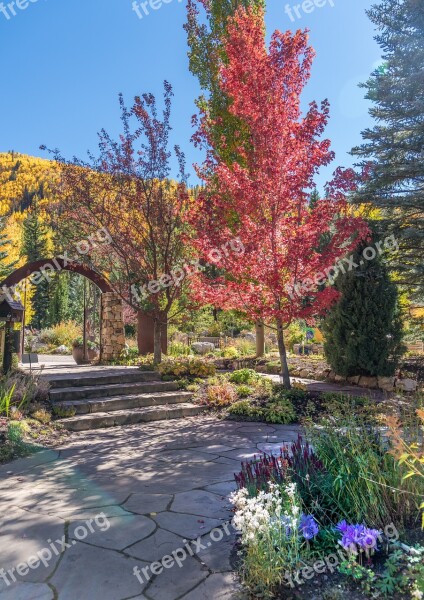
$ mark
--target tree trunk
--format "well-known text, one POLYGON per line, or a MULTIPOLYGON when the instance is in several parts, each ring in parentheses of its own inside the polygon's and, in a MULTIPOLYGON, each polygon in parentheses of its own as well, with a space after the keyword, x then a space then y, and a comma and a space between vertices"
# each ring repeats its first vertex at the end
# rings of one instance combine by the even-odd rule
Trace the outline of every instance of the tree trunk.
POLYGON ((159 319, 155 318, 154 321, 154 364, 160 364, 162 357, 162 325, 159 319))
POLYGON ((283 324, 281 320, 277 319, 277 336, 281 367, 281 372, 280 377, 282 380, 283 386, 287 389, 291 389, 291 385, 287 360, 286 347, 285 349, 284 335, 283 324))
POLYGON ((265 335, 264 324, 261 322, 257 322, 255 323, 256 335, 256 357, 260 357, 264 356, 265 352, 265 335))

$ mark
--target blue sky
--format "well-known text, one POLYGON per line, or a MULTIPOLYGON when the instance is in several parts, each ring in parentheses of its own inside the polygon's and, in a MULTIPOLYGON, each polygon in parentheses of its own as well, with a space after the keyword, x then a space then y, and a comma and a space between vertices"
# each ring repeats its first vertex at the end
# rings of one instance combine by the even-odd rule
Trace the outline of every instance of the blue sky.
MULTIPOLYGON (((39 150, 40 144, 59 148, 65 156, 84 156, 87 149, 96 150, 97 141, 96 132, 104 127, 113 134, 119 131, 118 93, 123 92, 129 104, 134 95, 150 91, 160 96, 164 79, 170 81, 174 88, 173 121, 173 143, 177 142, 186 153, 188 166, 202 157, 190 144, 191 129, 190 118, 195 111, 194 100, 199 92, 196 79, 189 73, 185 32, 182 27, 185 19, 185 0, 151 1, 156 10, 147 5, 148 14, 140 19, 132 8, 132 0, 15 0, 21 7, 7 8, 8 0, 2 13, 0 0, 0 50, 2 58, 2 92, 0 96, 0 151, 13 150, 38 156, 47 156, 39 150)), ((368 113, 368 102, 363 99, 363 91, 357 87, 358 82, 364 81, 379 62, 381 53, 373 38, 374 32, 364 11, 372 5, 372 0, 314 0, 306 0, 304 11, 301 3, 283 0, 268 0, 266 21, 269 34, 274 29, 286 30, 308 27, 312 44, 317 52, 311 81, 305 91, 304 102, 329 98, 331 106, 331 118, 327 131, 336 153, 336 162, 320 175, 317 181, 320 187, 337 165, 347 166, 353 163, 348 151, 361 140, 360 131, 371 123, 368 113)))

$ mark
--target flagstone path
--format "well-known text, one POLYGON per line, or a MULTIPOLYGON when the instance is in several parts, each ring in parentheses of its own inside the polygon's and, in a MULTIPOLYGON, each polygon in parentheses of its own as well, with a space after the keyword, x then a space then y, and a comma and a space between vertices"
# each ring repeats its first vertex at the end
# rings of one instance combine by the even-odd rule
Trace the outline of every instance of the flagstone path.
POLYGON ((184 419, 86 432, 71 436, 67 444, 56 450, 48 450, 0 467, 0 600, 121 600, 133 598, 148 600, 237 600, 245 598, 235 575, 231 557, 234 541, 233 529, 225 525, 231 517, 228 495, 234 488, 233 474, 240 469, 240 461, 251 458, 261 452, 276 449, 284 442, 296 439, 298 427, 223 421, 203 415, 184 419), (152 563, 170 557, 161 565, 152 563))

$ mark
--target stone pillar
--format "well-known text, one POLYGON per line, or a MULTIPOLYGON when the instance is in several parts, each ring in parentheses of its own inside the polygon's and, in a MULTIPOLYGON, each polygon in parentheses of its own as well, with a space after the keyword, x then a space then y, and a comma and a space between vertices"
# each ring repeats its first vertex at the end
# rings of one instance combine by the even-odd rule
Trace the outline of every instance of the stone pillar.
POLYGON ((114 292, 104 292, 101 297, 101 339, 100 360, 105 362, 117 359, 125 347, 125 335, 123 319, 123 310, 122 301, 118 294, 114 292))

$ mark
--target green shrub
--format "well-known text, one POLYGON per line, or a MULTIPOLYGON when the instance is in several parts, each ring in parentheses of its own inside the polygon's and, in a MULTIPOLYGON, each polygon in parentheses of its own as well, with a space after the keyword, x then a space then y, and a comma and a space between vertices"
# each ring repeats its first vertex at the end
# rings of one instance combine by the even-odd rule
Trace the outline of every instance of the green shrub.
POLYGON ((239 398, 246 398, 252 395, 253 388, 247 385, 243 384, 241 385, 237 385, 236 388, 237 394, 239 398))
POLYGON ((223 358, 231 359, 235 359, 239 358, 239 351, 233 346, 229 346, 225 348, 220 353, 223 358))
POLYGON ((191 351, 190 347, 186 344, 182 343, 183 342, 174 341, 169 344, 168 353, 169 355, 174 356, 179 356, 190 355, 191 351))
POLYGON ((274 401, 269 402, 263 410, 265 421, 277 424, 290 424, 296 421, 297 417, 295 409, 289 398, 284 398, 284 397, 274 401))
POLYGON ((216 370, 215 365, 211 362, 198 357, 191 356, 189 357, 167 358, 159 365, 158 369, 162 376, 163 377, 171 377, 179 379, 183 378, 187 378, 191 379, 196 378, 206 378, 215 375, 216 370))
POLYGON ((236 402, 229 407, 228 411, 231 415, 238 416, 243 416, 248 418, 262 420, 263 416, 263 412, 261 408, 252 405, 249 401, 245 400, 240 401, 236 402))
POLYGON ((251 356, 256 354, 256 344, 250 340, 241 338, 234 339, 234 346, 237 350, 240 356, 251 356))
MULTIPOLYGON (((72 340, 72 347, 75 349, 79 348, 83 348, 84 344, 84 340, 83 336, 78 336, 72 340)), ((98 348, 98 344, 90 340, 86 340, 87 349, 90 350, 97 350, 98 348)))
POLYGON ((135 365, 139 367, 142 371, 154 371, 156 367, 155 368, 154 359, 154 355, 152 354, 146 354, 148 355, 138 356, 138 357, 135 362, 135 365))
POLYGON ((43 424, 48 424, 51 420, 52 416, 51 413, 44 409, 38 409, 32 413, 32 417, 36 420, 43 424))
POLYGON ((134 346, 123 349, 121 353, 119 358, 111 363, 116 365, 137 366, 144 371, 153 371, 155 368, 154 362, 154 358, 153 354, 149 354, 141 356, 139 353, 138 348, 134 346))
POLYGON ((54 326, 48 329, 42 330, 39 338, 41 342, 53 347, 64 345, 70 348, 73 340, 81 335, 81 327, 75 321, 68 321, 54 326))
POLYGON ((258 400, 267 400, 271 397, 274 384, 271 380, 263 377, 259 377, 261 378, 256 381, 251 383, 251 387, 253 388, 252 397, 258 400))
POLYGON ((240 369, 233 372, 229 375, 229 381, 236 384, 250 384, 257 381, 261 380, 263 378, 257 372, 252 369, 244 368, 245 369, 240 369))
POLYGON ((20 445, 24 444, 23 437, 29 430, 28 424, 23 421, 9 421, 8 425, 7 436, 8 440, 12 443, 16 445, 20 445))
POLYGON ((305 336, 305 329, 303 325, 297 321, 294 321, 288 328, 286 332, 286 342, 288 350, 293 351, 294 344, 299 344, 304 340, 305 336))
POLYGON ((65 406, 53 405, 52 410, 54 415, 59 418, 68 418, 72 417, 76 415, 76 409, 72 406, 65 406))

